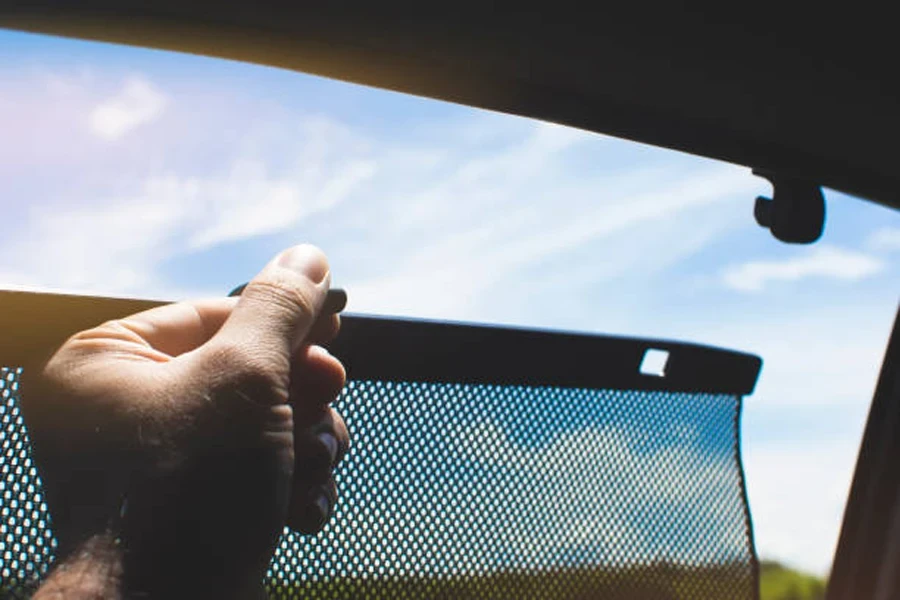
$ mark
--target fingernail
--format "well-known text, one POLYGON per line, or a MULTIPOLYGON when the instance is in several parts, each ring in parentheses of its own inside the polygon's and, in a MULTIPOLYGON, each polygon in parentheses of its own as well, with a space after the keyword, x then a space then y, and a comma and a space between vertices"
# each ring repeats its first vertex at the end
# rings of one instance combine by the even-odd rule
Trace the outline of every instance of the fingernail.
POLYGON ((338 450, 338 443, 334 435, 327 432, 322 432, 317 437, 322 444, 327 448, 330 460, 330 466, 333 466, 335 462, 338 450))
POLYGON ((276 261, 278 265, 292 270, 303 275, 315 283, 321 283, 325 278, 328 272, 328 265, 327 260, 321 250, 311 245, 304 244, 293 247, 281 253, 276 261))
POLYGON ((326 521, 330 515, 330 503, 328 499, 326 494, 322 491, 317 497, 314 503, 320 513, 322 522, 326 521))

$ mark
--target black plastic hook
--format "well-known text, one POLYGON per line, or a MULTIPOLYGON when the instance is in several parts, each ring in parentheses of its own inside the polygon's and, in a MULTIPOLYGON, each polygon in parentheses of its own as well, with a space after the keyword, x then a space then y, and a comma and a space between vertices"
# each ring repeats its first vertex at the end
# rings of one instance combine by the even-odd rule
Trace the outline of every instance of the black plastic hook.
POLYGON ((820 186, 810 181, 773 172, 753 170, 753 173, 770 181, 773 187, 773 195, 771 199, 763 196, 757 197, 754 208, 754 214, 758 224, 771 230, 774 237, 786 243, 807 244, 817 241, 823 233, 825 221, 825 200, 820 186))
MULTIPOLYGON (((346 291, 340 288, 332 288, 328 290, 324 304, 322 309, 323 313, 337 314, 345 309, 347 302, 347 295, 346 291)), ((240 296, 243 291, 247 287, 248 283, 244 283, 233 289, 228 295, 229 297, 240 296)))

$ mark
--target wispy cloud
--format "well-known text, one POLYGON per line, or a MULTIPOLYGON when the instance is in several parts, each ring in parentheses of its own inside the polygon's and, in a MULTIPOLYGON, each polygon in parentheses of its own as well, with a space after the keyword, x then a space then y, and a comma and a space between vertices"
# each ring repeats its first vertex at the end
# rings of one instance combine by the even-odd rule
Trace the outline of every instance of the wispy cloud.
POLYGON ((868 238, 866 242, 867 246, 874 250, 891 251, 900 250, 900 227, 883 227, 873 232, 868 238))
MULTIPOLYGON (((680 216, 746 191, 755 183, 744 170, 724 165, 684 171, 665 164, 573 176, 570 162, 584 152, 597 152, 610 142, 604 137, 551 124, 472 117, 459 120, 458 135, 444 128, 436 140, 427 131, 381 139, 329 117, 280 112, 277 124, 261 116, 237 127, 228 147, 216 147, 218 169, 199 169, 193 164, 167 164, 167 147, 157 144, 143 177, 111 178, 107 189, 96 184, 110 174, 78 170, 88 184, 72 186, 51 202, 38 203, 3 246, 10 266, 0 266, 18 284, 111 293, 154 293, 166 289, 158 270, 165 261, 255 237, 281 235, 324 225, 334 231, 329 249, 345 281, 353 284, 352 309, 373 312, 459 318, 474 314, 465 307, 489 287, 541 261, 556 261, 586 246, 607 239, 599 254, 617 256, 598 264, 594 274, 600 278, 633 271, 636 263, 652 255, 657 269, 702 246, 716 228, 670 240, 652 239, 639 251, 617 252, 617 248, 631 243, 629 232, 648 227, 673 227, 680 216), (460 281, 470 282, 468 291, 459 289, 460 281)), ((145 80, 130 80, 115 98, 91 113, 103 136, 118 137, 167 106, 176 122, 192 107, 171 104, 145 80)), ((204 132, 179 132, 180 145, 195 144, 190 138, 204 132)))
POLYGON ((876 274, 884 269, 884 264, 879 258, 861 252, 830 246, 821 246, 813 249, 800 256, 783 260, 769 261, 752 261, 730 266, 722 274, 722 279, 725 285, 733 289, 744 292, 759 292, 772 282, 794 282, 810 278, 821 278, 845 281, 856 281, 876 274))
POLYGON ((91 131, 98 136, 109 141, 117 140, 136 128, 158 117, 166 107, 168 100, 164 94, 143 77, 133 76, 124 82, 123 87, 118 93, 97 105, 91 113, 89 119, 91 131))
POLYGON ((130 198, 115 198, 82 206, 33 208, 20 229, 11 233, 3 243, 6 281, 12 283, 99 293, 135 293, 154 279, 156 264, 172 256, 174 237, 191 213, 192 207, 184 201, 184 190, 181 182, 172 178, 154 178, 144 183, 140 194, 130 198))
POLYGON ((187 180, 190 190, 187 201, 198 207, 198 217, 189 234, 188 249, 199 250, 252 237, 287 231, 313 215, 334 209, 377 173, 378 165, 377 157, 359 152, 362 142, 359 135, 331 119, 318 117, 302 119, 289 125, 295 141, 290 155, 282 158, 286 165, 274 173, 264 159, 239 157, 232 165, 228 174, 223 177, 187 180))
POLYGON ((4 284, 102 293, 163 295, 179 288, 160 279, 159 265, 178 256, 253 237, 285 232, 310 216, 333 209, 375 172, 375 162, 354 151, 354 138, 338 124, 322 118, 293 122, 290 133, 296 135, 291 154, 269 164, 244 148, 238 148, 234 159, 228 167, 203 176, 172 172, 151 175, 142 180, 127 182, 120 191, 89 197, 89 191, 74 190, 72 197, 32 206, 1 244, 4 260, 0 267, 4 284))
MULTIPOLYGON (((460 217, 442 213, 454 203, 442 203, 433 211, 416 219, 420 228, 426 219, 434 219, 428 241, 416 254, 403 257, 390 273, 369 278, 354 284, 353 309, 385 314, 400 313, 441 318, 464 318, 474 314, 476 298, 485 298, 487 290, 533 266, 542 264, 561 265, 564 269, 526 277, 528 282, 554 288, 564 283, 556 278, 573 278, 584 264, 566 258, 589 247, 598 259, 590 263, 590 280, 596 282, 641 273, 646 275, 698 250, 721 232, 724 222, 710 223, 708 228, 682 228, 678 225, 709 206, 729 202, 734 196, 750 190, 754 183, 742 169, 716 166, 699 172, 681 173, 641 168, 579 179, 531 174, 528 169, 521 175, 495 171, 489 181, 480 180, 470 187, 453 180, 434 182, 429 195, 460 198, 457 207, 473 215, 453 228, 440 224, 460 217), (648 235, 648 233, 680 229, 678 237, 648 235), (478 215, 478 202, 489 203, 490 209, 478 215), (559 199, 554 207, 542 195, 552 194, 559 199), (636 248, 632 242, 639 231, 642 242, 636 248)), ((551 170, 555 160, 561 160, 558 149, 541 158, 551 170)), ((469 165, 463 164, 459 170, 469 172, 469 165)))

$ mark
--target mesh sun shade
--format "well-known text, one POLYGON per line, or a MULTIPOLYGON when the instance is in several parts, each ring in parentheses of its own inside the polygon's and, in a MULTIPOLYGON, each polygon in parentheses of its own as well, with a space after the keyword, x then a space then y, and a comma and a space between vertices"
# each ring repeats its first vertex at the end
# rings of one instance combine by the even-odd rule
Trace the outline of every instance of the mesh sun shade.
MULTIPOLYGON (((347 363, 350 380, 337 404, 352 434, 352 450, 337 475, 341 498, 329 526, 313 537, 285 531, 269 569, 268 590, 275 598, 493 598, 752 599, 758 596, 757 568, 739 451, 741 397, 752 390, 761 363, 756 357, 696 345, 348 316, 333 352, 347 363), (668 352, 668 361, 653 374, 641 373, 648 348, 668 352)), ((0 417, 0 594, 24 596, 50 568, 55 545, 19 409, 19 369, 2 371, 0 417)))

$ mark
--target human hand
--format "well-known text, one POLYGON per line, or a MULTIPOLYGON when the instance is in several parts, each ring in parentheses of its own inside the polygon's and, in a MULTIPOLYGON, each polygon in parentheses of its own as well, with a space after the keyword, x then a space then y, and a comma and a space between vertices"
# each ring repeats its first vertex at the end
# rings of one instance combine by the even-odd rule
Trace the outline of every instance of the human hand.
POLYGON ((311 246, 298 246, 280 254, 253 279, 239 298, 225 298, 168 305, 99 326, 72 336, 38 373, 25 373, 23 408, 59 543, 59 565, 38 592, 38 597, 109 597, 141 594, 145 597, 244 597, 259 593, 272 551, 285 523, 305 533, 320 530, 332 512, 337 495, 331 472, 350 442, 342 418, 329 407, 344 385, 343 365, 318 345, 334 336, 339 328, 338 316, 320 314, 331 279, 327 259, 311 246))

